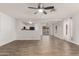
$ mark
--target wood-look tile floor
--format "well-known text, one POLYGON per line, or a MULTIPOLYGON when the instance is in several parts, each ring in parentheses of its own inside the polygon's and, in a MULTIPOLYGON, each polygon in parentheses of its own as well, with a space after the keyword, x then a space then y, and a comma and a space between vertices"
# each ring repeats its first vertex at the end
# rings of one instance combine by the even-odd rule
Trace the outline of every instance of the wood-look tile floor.
POLYGON ((64 40, 59 39, 54 37, 51 37, 53 38, 46 40, 48 39, 44 40, 46 39, 40 40, 34 40, 36 41, 30 40, 17 40, 5 45, 1 47, 0 48, 0 55, 3 56, 71 56, 69 55, 73 56, 71 55, 79 56, 79 46, 68 42, 64 40))

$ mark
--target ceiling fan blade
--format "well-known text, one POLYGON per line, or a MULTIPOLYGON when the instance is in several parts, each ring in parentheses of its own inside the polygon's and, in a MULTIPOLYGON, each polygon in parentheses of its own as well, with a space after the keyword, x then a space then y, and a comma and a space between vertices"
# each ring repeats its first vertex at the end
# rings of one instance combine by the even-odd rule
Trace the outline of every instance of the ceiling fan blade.
POLYGON ((55 6, 51 6, 43 8, 48 10, 49 9, 53 9, 54 7, 55 6))
POLYGON ((28 23, 24 22, 22 22, 26 25, 28 25, 28 23))
POLYGON ((56 9, 51 9, 50 12, 56 11, 56 9))
POLYGON ((45 11, 42 12, 45 14, 47 14, 47 12, 45 11))
POLYGON ((33 7, 29 7, 28 8, 33 9, 37 9, 39 8, 33 7))
POLYGON ((38 7, 40 10, 41 6, 41 3, 38 3, 38 7))
POLYGON ((37 11, 33 14, 37 14, 39 12, 37 11))

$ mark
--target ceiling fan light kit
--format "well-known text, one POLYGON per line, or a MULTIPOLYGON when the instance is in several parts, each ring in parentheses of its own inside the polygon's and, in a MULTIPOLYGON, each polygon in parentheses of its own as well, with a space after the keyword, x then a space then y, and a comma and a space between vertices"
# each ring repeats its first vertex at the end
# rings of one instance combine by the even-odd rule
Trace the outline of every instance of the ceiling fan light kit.
POLYGON ((40 12, 41 12, 45 11, 42 9, 37 10, 40 12))

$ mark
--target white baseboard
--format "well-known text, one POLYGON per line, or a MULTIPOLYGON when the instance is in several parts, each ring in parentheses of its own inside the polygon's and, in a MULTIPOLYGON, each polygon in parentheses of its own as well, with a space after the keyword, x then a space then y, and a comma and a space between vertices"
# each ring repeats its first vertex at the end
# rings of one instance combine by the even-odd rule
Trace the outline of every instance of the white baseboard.
POLYGON ((69 40, 65 40, 67 41, 77 45, 79 45, 79 42, 69 40))
MULTIPOLYGON (((68 40, 59 38, 59 39, 64 40, 71 43, 78 45, 79 45, 79 42, 71 40, 68 40)), ((54 37, 56 37, 55 35, 54 37)), ((57 38, 58 38, 58 37, 57 36, 57 38)))
POLYGON ((12 41, 5 42, 0 44, 0 47, 7 44, 12 42, 16 40, 10 40, 12 41))

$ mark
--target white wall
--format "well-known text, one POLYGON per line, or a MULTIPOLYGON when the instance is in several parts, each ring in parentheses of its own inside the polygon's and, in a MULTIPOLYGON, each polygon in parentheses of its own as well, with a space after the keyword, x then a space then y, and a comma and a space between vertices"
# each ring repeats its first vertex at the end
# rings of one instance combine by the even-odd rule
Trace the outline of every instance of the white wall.
POLYGON ((79 14, 76 15, 72 17, 73 19, 73 33, 72 38, 73 42, 78 43, 79 45, 79 14))
MULTIPOLYGON (((17 40, 41 40, 42 31, 41 24, 35 24, 37 23, 34 24, 35 28, 35 30, 21 30, 24 25, 22 22, 23 21, 17 21, 17 40)), ((28 26, 28 25, 27 24, 27 26, 28 26)), ((32 26, 33 26, 33 25, 32 24, 32 26)))
POLYGON ((70 18, 66 18, 63 22, 63 27, 64 39, 67 40, 71 40, 72 36, 72 19, 70 18), (67 35, 66 32, 66 25, 67 27, 67 35))
POLYGON ((62 39, 67 40, 71 40, 72 36, 72 19, 68 18, 65 19, 61 21, 57 21, 57 22, 53 24, 54 30, 53 29, 54 33, 54 36, 59 38, 62 39), (67 35, 66 32, 66 24, 67 26, 67 35), (56 25, 57 27, 57 32, 56 29, 56 25))
POLYGON ((53 36, 54 34, 54 28, 53 23, 54 22, 50 21, 47 26, 49 27, 49 35, 53 36))
POLYGON ((16 36, 15 23, 15 19, 14 19, 9 16, 2 13, 0 13, 0 46, 1 46, 12 41, 16 40, 16 36))
POLYGON ((54 29, 54 36, 60 38, 60 39, 64 39, 63 30, 63 21, 60 21, 56 22, 54 25, 53 23, 54 29), (57 25, 57 29, 56 31, 56 27, 57 25))

